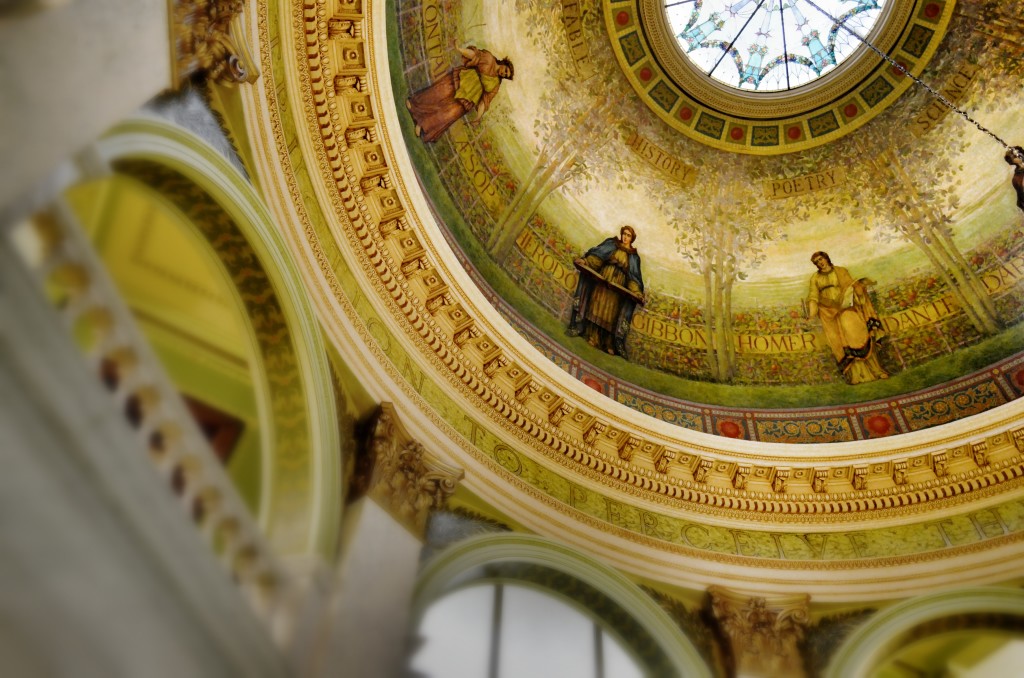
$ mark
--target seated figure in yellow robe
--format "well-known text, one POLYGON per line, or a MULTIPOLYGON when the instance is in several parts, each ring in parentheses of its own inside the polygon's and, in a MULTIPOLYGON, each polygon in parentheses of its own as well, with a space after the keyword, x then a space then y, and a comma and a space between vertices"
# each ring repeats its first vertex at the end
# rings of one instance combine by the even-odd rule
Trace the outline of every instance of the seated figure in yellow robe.
POLYGON ((866 279, 854 280, 847 269, 833 265, 827 253, 818 251, 810 258, 819 271, 811 276, 807 301, 809 318, 816 316, 821 320, 825 338, 842 373, 848 383, 852 385, 889 377, 878 361, 877 343, 884 335, 884 329, 868 296, 866 279))

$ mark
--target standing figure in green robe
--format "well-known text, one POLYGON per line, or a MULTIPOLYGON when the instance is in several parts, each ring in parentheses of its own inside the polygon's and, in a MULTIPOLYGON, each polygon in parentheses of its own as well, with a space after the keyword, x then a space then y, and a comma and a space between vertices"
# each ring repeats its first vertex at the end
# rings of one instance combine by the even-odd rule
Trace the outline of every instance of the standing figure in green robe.
POLYGON ((496 59, 489 51, 470 46, 460 50, 464 66, 454 68, 428 87, 410 96, 405 103, 416 124, 415 133, 426 142, 434 142, 457 120, 470 111, 476 110, 475 121, 479 121, 500 89, 501 80, 513 80, 514 67, 508 58, 496 59))

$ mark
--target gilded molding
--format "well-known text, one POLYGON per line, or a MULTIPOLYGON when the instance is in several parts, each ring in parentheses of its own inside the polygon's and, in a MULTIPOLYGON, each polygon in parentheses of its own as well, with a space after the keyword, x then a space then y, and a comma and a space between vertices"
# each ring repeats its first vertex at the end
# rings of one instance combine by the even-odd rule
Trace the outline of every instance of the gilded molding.
POLYGON ((221 84, 253 83, 261 73, 245 39, 241 21, 245 0, 172 0, 171 28, 174 53, 172 62, 174 83, 181 84, 192 75, 203 74, 221 84))
MULTIPOLYGON (((637 95, 663 122, 688 137, 721 150, 762 155, 770 155, 793 152, 832 141, 864 125, 893 102, 912 84, 912 80, 870 51, 864 49, 817 82, 786 92, 746 92, 720 84, 700 71, 680 52, 665 12, 664 2, 657 0, 602 0, 601 7, 608 36, 620 67, 637 95)), ((936 51, 953 13, 954 3, 934 4, 939 13, 926 12, 926 0, 886 4, 870 40, 910 73, 919 76, 936 51)))
POLYGON ((442 462, 426 451, 422 444, 413 439, 402 424, 391 403, 383 403, 372 424, 371 433, 366 445, 362 467, 357 473, 356 484, 366 489, 366 494, 377 502, 408 529, 422 539, 425 535, 426 525, 430 511, 443 508, 464 475, 463 471, 442 462))
POLYGON ((733 654, 736 675, 753 677, 788 676, 800 678, 806 675, 798 645, 803 638, 809 621, 809 595, 797 595, 767 597, 747 595, 716 586, 708 588, 712 613, 729 644, 733 654))

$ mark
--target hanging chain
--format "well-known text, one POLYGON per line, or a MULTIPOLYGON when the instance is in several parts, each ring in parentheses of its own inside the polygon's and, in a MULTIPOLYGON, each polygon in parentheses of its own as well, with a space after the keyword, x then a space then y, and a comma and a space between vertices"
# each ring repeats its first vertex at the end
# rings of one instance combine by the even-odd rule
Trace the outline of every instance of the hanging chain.
POLYGON ((838 25, 887 62, 895 69, 909 77, 918 85, 924 88, 937 100, 949 109, 955 112, 967 121, 972 124, 980 131, 993 139, 1010 152, 1024 161, 1024 155, 999 136, 970 116, 967 112, 948 100, 945 96, 918 77, 908 71, 906 67, 899 63, 842 22, 820 7, 812 0, 804 0, 809 4, 832 21, 834 25, 838 25))

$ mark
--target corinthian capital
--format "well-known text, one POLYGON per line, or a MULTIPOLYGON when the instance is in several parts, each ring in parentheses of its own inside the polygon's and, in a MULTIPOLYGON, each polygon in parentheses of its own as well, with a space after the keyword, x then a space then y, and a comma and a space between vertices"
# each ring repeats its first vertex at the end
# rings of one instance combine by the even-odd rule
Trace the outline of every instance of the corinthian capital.
POLYGON ((751 677, 788 676, 799 678, 806 675, 799 651, 799 642, 802 638, 809 620, 809 597, 805 595, 794 595, 767 597, 753 596, 714 586, 709 589, 712 613, 732 649, 737 674, 751 677))
POLYGON ((356 483, 365 489, 366 494, 387 510, 394 518, 419 537, 423 538, 430 510, 442 509, 464 475, 463 470, 444 463, 433 456, 405 430, 390 403, 383 403, 372 424, 356 483))
POLYGON ((179 84, 195 74, 205 73, 210 79, 223 84, 252 83, 259 77, 259 70, 244 37, 241 18, 244 4, 243 0, 173 0, 172 29, 174 48, 174 81, 179 84))

